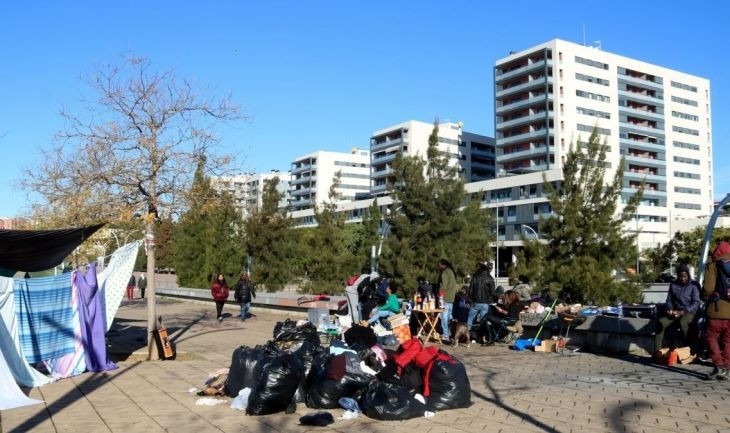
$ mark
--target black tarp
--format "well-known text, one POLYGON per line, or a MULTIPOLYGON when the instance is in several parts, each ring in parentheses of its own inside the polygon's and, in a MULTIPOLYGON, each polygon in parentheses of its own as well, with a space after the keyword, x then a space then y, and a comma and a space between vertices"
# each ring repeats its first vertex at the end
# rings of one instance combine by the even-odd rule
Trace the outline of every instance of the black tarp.
POLYGON ((105 224, 57 230, 0 230, 0 267, 11 270, 28 272, 45 270, 60 264, 77 247, 105 224))

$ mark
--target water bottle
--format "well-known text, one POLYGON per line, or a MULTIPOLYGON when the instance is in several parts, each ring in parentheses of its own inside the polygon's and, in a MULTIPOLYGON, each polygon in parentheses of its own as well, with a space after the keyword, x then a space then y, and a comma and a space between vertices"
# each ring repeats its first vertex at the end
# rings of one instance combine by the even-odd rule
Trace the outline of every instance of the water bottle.
POLYGON ((618 306, 618 317, 621 318, 623 317, 623 306, 621 301, 619 299, 618 306))

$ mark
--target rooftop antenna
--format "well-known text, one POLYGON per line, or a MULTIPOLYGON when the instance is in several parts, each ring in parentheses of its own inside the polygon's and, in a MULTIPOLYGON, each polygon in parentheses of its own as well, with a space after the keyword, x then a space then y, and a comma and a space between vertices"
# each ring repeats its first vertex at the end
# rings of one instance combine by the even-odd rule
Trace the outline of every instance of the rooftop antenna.
POLYGON ((583 35, 583 46, 586 46, 586 35, 585 24, 582 25, 583 35))
POLYGON ((602 45, 601 40, 596 40, 598 41, 594 41, 594 46, 599 50, 603 49, 602 48, 602 45))

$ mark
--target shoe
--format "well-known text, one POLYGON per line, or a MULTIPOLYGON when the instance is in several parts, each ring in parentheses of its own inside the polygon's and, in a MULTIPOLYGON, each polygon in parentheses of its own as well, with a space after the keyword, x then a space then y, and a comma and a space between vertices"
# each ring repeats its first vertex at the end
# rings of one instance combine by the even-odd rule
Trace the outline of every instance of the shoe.
POLYGON ((718 367, 719 366, 714 366, 713 370, 711 373, 707 374, 705 379, 708 380, 716 379, 723 371, 724 370, 718 367))
POLYGON ((721 368, 719 373, 716 375, 717 380, 724 381, 730 380, 730 370, 726 368, 721 368))
POLYGON ((223 317, 218 317, 219 324, 221 321, 222 323, 223 317))

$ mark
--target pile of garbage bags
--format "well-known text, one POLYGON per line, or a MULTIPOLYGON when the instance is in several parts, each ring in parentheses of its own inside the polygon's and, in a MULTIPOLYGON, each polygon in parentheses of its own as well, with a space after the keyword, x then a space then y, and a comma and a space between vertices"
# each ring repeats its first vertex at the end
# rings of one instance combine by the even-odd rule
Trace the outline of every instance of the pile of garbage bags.
POLYGON ((343 401, 348 403, 348 412, 354 407, 372 418, 380 420, 403 420, 426 415, 434 411, 466 407, 470 405, 471 389, 464 365, 455 358, 434 346, 424 348, 418 340, 407 341, 396 350, 384 349, 376 343, 376 337, 369 328, 356 325, 345 334, 346 342, 335 341, 328 347, 322 346, 315 327, 310 322, 298 323, 289 320, 276 323, 272 341, 253 347, 242 346, 234 350, 225 390, 230 397, 247 398, 247 402, 237 402, 250 415, 263 415, 281 412, 293 413, 298 402, 314 409, 332 409, 342 407, 343 401))

